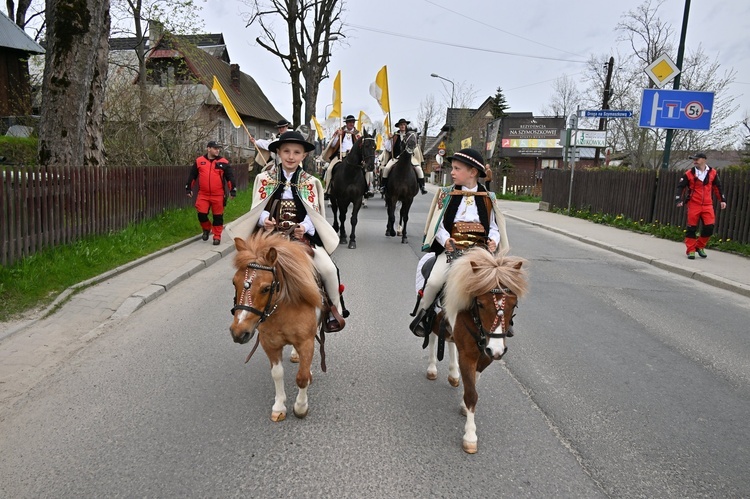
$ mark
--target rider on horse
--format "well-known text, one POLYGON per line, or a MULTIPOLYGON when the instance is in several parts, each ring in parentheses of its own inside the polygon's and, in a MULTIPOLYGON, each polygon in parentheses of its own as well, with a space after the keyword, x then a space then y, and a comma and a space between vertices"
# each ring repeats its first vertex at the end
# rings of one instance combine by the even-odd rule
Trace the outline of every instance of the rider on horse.
MULTIPOLYGON (((325 185, 325 199, 329 198, 334 169, 352 148, 354 144, 361 136, 360 131, 355 128, 356 118, 352 115, 348 115, 345 119, 345 126, 337 130, 322 153, 323 160, 330 162, 324 177, 325 185)), ((372 197, 373 193, 365 192, 365 198, 372 197)), ((363 176, 365 172, 363 168, 363 176)))
POLYGON ((421 282, 423 268, 431 267, 431 273, 426 278, 415 308, 416 317, 410 327, 415 336, 424 337, 429 332, 434 310, 433 304, 443 288, 451 259, 457 256, 463 250, 476 246, 483 247, 493 253, 508 249, 508 243, 504 218, 496 202, 494 193, 487 192, 477 179, 485 177, 484 160, 479 152, 470 148, 465 148, 447 158, 451 163, 451 175, 455 185, 442 188, 435 195, 428 215, 422 250, 430 252, 420 260, 417 271, 417 283, 421 282))
POLYGON ((326 324, 326 331, 333 332, 343 329, 345 322, 339 312, 346 314, 342 307, 338 269, 329 255, 339 246, 338 235, 325 218, 325 207, 322 201, 323 188, 319 180, 302 169, 301 164, 309 152, 315 149, 314 145, 306 141, 300 132, 288 131, 270 144, 269 151, 276 153, 280 160, 280 167, 273 166, 257 176, 254 183, 252 205, 249 216, 252 226, 262 230, 284 232, 296 239, 308 244, 312 250, 314 264, 323 282, 324 287, 332 303, 331 312, 326 324))
POLYGON ((277 133, 271 135, 270 139, 257 139, 253 136, 251 134, 249 138, 256 150, 255 162, 265 171, 275 164, 277 167, 280 161, 277 157, 275 153, 268 152, 270 144, 278 138, 282 134, 286 132, 291 124, 285 118, 276 123, 277 133), (266 158, 270 154, 270 160, 266 158), (265 155, 262 151, 266 151, 265 155))
MULTIPOLYGON (((388 174, 400 155, 407 150, 406 135, 407 137, 407 127, 411 122, 401 118, 396 124, 397 131, 391 138, 387 139, 384 146, 386 152, 390 154, 390 159, 387 160, 386 165, 382 172, 382 182, 380 190, 384 193, 387 188, 388 174)), ((418 181, 420 191, 423 195, 427 193, 425 186, 424 173, 421 166, 423 161, 421 150, 415 145, 412 153, 412 161, 418 181)))

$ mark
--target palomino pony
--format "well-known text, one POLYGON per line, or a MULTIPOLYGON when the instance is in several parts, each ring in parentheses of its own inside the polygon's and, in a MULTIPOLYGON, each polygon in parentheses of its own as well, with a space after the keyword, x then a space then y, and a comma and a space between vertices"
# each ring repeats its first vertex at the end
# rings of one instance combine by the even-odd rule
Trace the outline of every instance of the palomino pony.
MULTIPOLYGON (((299 390, 294 406, 294 415, 303 419, 308 413, 307 388, 312 381, 311 367, 317 330, 323 315, 323 298, 316 279, 316 272, 313 262, 303 243, 292 241, 277 233, 258 231, 246 240, 235 238, 236 254, 234 260, 236 271, 233 280, 235 295, 232 313, 234 317, 230 330, 233 340, 237 343, 244 344, 251 340, 257 329, 258 339, 271 364, 271 371, 276 393, 271 417, 272 421, 283 421, 286 417, 286 394, 284 388, 284 371, 282 363, 282 351, 284 346, 293 345, 300 358, 296 379, 299 390)), ((324 352, 321 344, 322 371, 325 371, 324 352)), ((257 347, 257 342, 247 359, 251 357, 257 347)))
POLYGON ((331 181, 330 198, 333 215, 333 228, 340 234, 340 244, 347 244, 347 236, 345 225, 349 204, 352 204, 352 212, 350 220, 351 228, 348 249, 356 249, 356 227, 358 220, 358 214, 363 202, 363 197, 368 188, 363 171, 373 168, 376 148, 375 139, 364 129, 363 134, 355 143, 342 162, 336 165, 331 181))
POLYGON ((386 190, 386 205, 388 218, 385 235, 392 238, 398 234, 394 229, 396 204, 401 203, 399 226, 401 230, 401 242, 407 245, 407 226, 410 208, 414 198, 419 191, 419 187, 416 173, 412 164, 412 154, 417 146, 418 137, 416 132, 408 131, 405 140, 405 149, 399 156, 388 174, 388 186, 386 190))
POLYGON ((436 366, 438 343, 442 341, 441 336, 448 341, 449 359, 449 381, 452 386, 458 386, 460 373, 464 389, 461 409, 466 418, 463 439, 463 451, 472 454, 477 452, 477 438, 475 420, 475 413, 478 397, 476 385, 482 372, 495 360, 500 360, 507 350, 506 338, 513 336, 512 325, 513 314, 518 298, 525 294, 528 288, 526 273, 522 268, 523 259, 493 254, 482 248, 474 248, 466 251, 461 257, 453 261, 449 269, 443 297, 444 307, 433 324, 432 332, 429 336, 429 364, 426 377, 432 380, 437 378, 436 366))

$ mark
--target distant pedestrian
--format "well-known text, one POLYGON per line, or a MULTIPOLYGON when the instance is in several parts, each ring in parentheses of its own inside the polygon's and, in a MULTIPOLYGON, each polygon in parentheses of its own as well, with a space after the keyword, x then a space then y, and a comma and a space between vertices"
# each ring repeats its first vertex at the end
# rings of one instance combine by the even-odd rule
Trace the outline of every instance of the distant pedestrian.
POLYGON ((485 166, 485 174, 486 172, 485 185, 486 189, 488 192, 492 192, 491 185, 491 184, 493 177, 493 173, 491 167, 491 166, 488 162, 485 166))
POLYGON ((685 239, 687 257, 693 261, 696 251, 701 258, 707 258, 705 248, 714 230, 715 216, 713 205, 712 194, 720 200, 720 209, 725 209, 727 205, 719 176, 715 169, 707 165, 707 157, 705 153, 699 152, 689 157, 693 162, 694 167, 683 174, 677 186, 675 199, 679 208, 687 203, 687 223, 685 239), (698 222, 702 222, 702 227, 698 238, 697 234, 698 222))
POLYGON ((206 242, 213 231, 213 244, 219 246, 223 229, 223 214, 228 195, 234 198, 236 194, 236 183, 233 171, 227 159, 221 156, 221 147, 216 141, 209 141, 207 145, 207 153, 196 159, 190 171, 185 187, 188 197, 193 197, 193 190, 197 180, 198 188, 198 194, 195 205, 200 225, 203 230, 202 239, 206 242), (209 209, 213 214, 213 225, 208 218, 209 209))

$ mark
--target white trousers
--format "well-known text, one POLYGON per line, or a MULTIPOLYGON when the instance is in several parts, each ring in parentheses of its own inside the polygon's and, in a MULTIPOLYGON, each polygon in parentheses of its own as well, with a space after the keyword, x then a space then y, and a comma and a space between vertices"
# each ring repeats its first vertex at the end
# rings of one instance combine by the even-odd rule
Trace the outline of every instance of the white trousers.
POLYGON ((324 287, 330 298, 332 303, 340 313, 342 313, 339 289, 339 282, 337 269, 330 256, 323 247, 316 246, 313 250, 313 262, 322 279, 324 287))

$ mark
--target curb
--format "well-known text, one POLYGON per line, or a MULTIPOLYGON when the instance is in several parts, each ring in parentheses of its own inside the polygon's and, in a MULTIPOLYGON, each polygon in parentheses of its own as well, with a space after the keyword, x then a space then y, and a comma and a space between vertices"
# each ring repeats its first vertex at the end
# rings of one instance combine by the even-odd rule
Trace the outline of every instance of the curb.
POLYGON ((719 288, 745 296, 750 298, 750 286, 715 275, 708 272, 699 271, 632 251, 628 251, 588 237, 578 235, 565 230, 543 224, 539 222, 529 220, 520 216, 504 211, 503 214, 508 218, 541 228, 620 255, 635 260, 648 264, 669 272, 674 273, 719 288))

